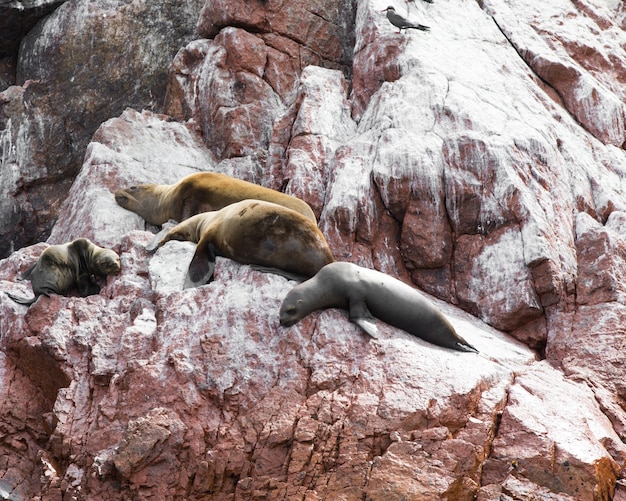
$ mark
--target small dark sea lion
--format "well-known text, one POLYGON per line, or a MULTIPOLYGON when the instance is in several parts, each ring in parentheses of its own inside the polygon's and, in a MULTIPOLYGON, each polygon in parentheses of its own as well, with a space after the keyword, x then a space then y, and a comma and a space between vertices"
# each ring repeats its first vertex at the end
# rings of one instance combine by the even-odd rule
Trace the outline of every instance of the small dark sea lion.
POLYGON ((96 245, 86 238, 80 238, 71 242, 58 245, 53 245, 45 249, 35 265, 22 274, 22 278, 30 279, 35 297, 29 298, 6 293, 11 299, 21 304, 30 305, 42 294, 48 296, 52 294, 65 295, 75 287, 82 298, 100 292, 100 286, 94 281, 92 277, 105 277, 109 275, 120 273, 120 257, 112 250, 103 248, 96 245))

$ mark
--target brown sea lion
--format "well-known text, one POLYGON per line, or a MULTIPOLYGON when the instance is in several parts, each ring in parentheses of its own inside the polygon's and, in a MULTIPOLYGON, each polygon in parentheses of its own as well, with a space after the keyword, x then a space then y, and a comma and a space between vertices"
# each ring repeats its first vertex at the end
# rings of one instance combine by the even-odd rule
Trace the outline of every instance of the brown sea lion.
POLYGON ((376 318, 434 344, 460 351, 479 353, 476 349, 459 336, 449 321, 435 306, 416 290, 399 280, 378 271, 365 268, 346 262, 335 262, 325 266, 312 278, 298 285, 287 294, 280 308, 280 324, 287 327, 293 325, 314 310, 331 307, 349 310, 350 321, 356 324, 373 337, 378 337, 378 329, 375 324, 376 318))
POLYGON ((310 206, 298 198, 242 180, 218 173, 208 172, 190 174, 173 185, 145 184, 115 191, 116 202, 121 206, 138 214, 150 224, 161 225, 171 219, 179 222, 199 213, 218 210, 230 204, 246 199, 254 199, 267 201, 290 208, 316 223, 316 218, 310 206))
POLYGON ((314 222, 301 214, 290 209, 270 202, 257 200, 245 200, 229 205, 218 211, 207 212, 193 216, 170 229, 163 229, 146 248, 151 252, 171 240, 199 242, 190 264, 184 287, 189 288, 207 283, 212 278, 216 256, 223 256, 244 264, 251 264, 271 268, 274 272, 288 275, 295 274, 304 278, 312 276, 324 266, 334 260, 325 238, 314 222))
POLYGON ((55 294, 64 295, 76 288, 81 297, 99 293, 101 287, 94 281, 93 277, 105 277, 109 275, 120 273, 120 257, 112 250, 103 248, 96 245, 86 238, 80 238, 68 243, 47 247, 34 265, 22 274, 22 278, 30 279, 34 295, 32 299, 7 293, 11 299, 21 304, 30 305, 42 294, 48 296, 55 294))

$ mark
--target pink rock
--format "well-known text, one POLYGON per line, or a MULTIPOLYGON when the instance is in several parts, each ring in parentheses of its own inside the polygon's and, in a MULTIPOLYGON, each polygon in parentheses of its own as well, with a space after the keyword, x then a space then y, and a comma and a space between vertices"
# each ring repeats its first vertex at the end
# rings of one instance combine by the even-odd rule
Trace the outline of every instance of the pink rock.
POLYGON ((52 243, 62 243, 78 237, 85 237, 102 246, 116 247, 125 233, 134 229, 145 229, 145 223, 139 216, 118 206, 112 194, 118 189, 140 184, 173 184, 183 177, 199 170, 208 170, 215 162, 214 157, 186 127, 146 111, 141 113, 128 109, 119 117, 105 122, 96 133, 87 150, 85 161, 86 168, 78 175, 69 198, 70 202, 65 205, 60 216, 61 223, 55 226, 48 241, 52 243), (135 168, 128 169, 133 164, 135 168))
POLYGON ((292 39, 300 45, 301 58, 306 59, 300 67, 301 69, 310 64, 335 67, 348 64, 352 38, 351 29, 353 14, 353 7, 350 2, 339 2, 323 1, 307 3, 254 2, 250 4, 240 0, 235 1, 219 1, 203 8, 198 25, 198 31, 203 37, 214 38, 224 26, 246 26, 251 32, 274 33, 292 39))
POLYGON ((582 6, 576 2, 564 0, 551 4, 549 9, 541 8, 531 2, 511 2, 496 0, 484 3, 486 10, 490 13, 525 60, 539 76, 555 89, 566 107, 588 131, 605 144, 622 145, 625 139, 624 108, 624 89, 618 82, 626 70, 625 63, 612 55, 619 46, 622 34, 618 25, 614 23, 615 15, 608 6, 593 2, 582 6), (605 42, 599 46, 594 41, 600 32, 605 42), (553 22, 556 17, 562 18, 557 24, 553 22))
POLYGON ((584 384, 568 382, 544 361, 518 377, 509 391, 508 402, 503 414, 494 443, 493 457, 486 462, 483 472, 483 482, 501 484, 509 474, 527 479, 556 493, 562 492, 577 499, 611 499, 620 470, 619 466, 626 449, 595 401, 584 396, 590 394, 590 389, 584 384), (554 383, 548 387, 543 383, 548 378, 554 383), (537 420, 538 408, 544 417, 537 420))

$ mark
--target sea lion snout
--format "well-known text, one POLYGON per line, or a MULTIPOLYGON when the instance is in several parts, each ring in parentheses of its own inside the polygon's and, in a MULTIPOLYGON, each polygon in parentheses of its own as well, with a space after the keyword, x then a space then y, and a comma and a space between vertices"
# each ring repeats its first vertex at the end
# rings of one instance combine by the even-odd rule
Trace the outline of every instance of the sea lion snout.
POLYGON ((142 190, 142 186, 130 186, 132 187, 118 189, 114 194, 114 198, 119 205, 125 208, 127 208, 131 201, 137 201, 137 196, 141 197, 142 190))
POLYGON ((289 327, 297 323, 297 319, 293 318, 284 318, 282 315, 280 318, 280 325, 284 327, 289 327))
POLYGON ((123 207, 128 204, 129 199, 125 192, 125 191, 120 189, 115 192, 114 196, 116 201, 119 205, 123 207))
POLYGON ((280 322, 281 326, 285 327, 289 327, 297 323, 301 318, 299 307, 303 302, 302 298, 294 301, 289 297, 291 293, 288 293, 280 308, 279 315, 280 322))

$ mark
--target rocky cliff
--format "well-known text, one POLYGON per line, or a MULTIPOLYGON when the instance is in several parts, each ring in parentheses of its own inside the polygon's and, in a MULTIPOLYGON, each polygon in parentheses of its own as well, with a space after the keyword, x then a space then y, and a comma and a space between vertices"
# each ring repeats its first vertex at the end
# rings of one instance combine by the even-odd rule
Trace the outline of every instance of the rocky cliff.
POLYGON ((0 498, 52 500, 186 499, 417 500, 626 500, 623 465, 626 458, 626 392, 621 347, 625 346, 626 196, 625 112, 626 10, 623 3, 598 0, 395 2, 396 11, 431 27, 430 32, 397 32, 382 12, 389 0, 279 2, 272 0, 67 2, 2 2, 0 12, 21 27, 2 34, 1 82, 13 84, 0 93, 2 253, 0 290, 29 295, 29 283, 18 278, 48 245, 83 236, 119 252, 123 268, 95 297, 42 297, 28 309, 0 294, 0 453, 0 498), (219 258, 214 283, 197 289, 181 290, 194 245, 172 241, 151 257, 144 249, 156 229, 114 203, 115 189, 145 182, 172 183, 189 173, 206 170, 226 173, 301 197, 311 205, 336 257, 387 272, 425 291, 480 354, 459 353, 436 347, 383 324, 379 340, 367 337, 339 310, 318 311, 289 329, 278 325, 278 307, 294 282, 219 258))

